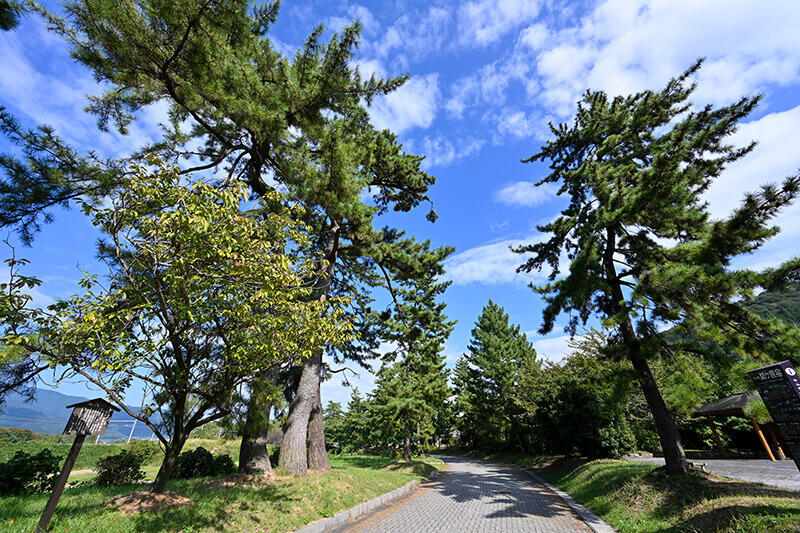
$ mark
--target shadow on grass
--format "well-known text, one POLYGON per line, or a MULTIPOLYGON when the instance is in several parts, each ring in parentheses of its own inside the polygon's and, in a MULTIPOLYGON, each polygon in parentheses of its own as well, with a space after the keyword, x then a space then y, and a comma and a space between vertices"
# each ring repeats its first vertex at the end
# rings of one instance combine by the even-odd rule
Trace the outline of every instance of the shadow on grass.
POLYGON ((381 469, 394 462, 395 460, 387 456, 377 456, 355 455, 351 456, 347 455, 332 457, 332 468, 351 467, 373 469, 381 469))
POLYGON ((601 515, 614 511, 670 522, 671 527, 662 531, 710 531, 725 530, 733 524, 746 519, 749 524, 765 524, 763 528, 752 529, 748 527, 745 531, 798 531, 795 525, 793 529, 774 529, 769 524, 775 520, 782 525, 800 523, 800 494, 794 491, 741 481, 721 479, 701 472, 691 472, 685 476, 671 476, 653 466, 622 461, 591 461, 576 459, 561 459, 538 472, 555 484, 566 488, 577 499, 601 515))
POLYGON ((134 527, 136 531, 148 532, 205 529, 210 529, 218 531, 227 531, 232 522, 244 520, 254 524, 261 523, 260 514, 268 503, 279 508, 285 506, 288 512, 288 504, 297 498, 292 497, 285 486, 277 485, 267 485, 250 489, 240 488, 228 488, 212 490, 198 486, 195 490, 182 487, 174 488, 192 500, 192 505, 165 508, 156 513, 142 513, 134 518, 134 527))

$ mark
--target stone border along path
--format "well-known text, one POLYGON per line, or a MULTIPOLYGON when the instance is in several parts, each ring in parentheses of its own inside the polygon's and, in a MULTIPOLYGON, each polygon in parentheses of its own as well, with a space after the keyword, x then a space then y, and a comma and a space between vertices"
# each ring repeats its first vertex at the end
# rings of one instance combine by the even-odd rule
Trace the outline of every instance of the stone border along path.
POLYGON ((311 524, 297 532, 306 533, 339 532, 378 533, 489 532, 493 533, 520 532, 559 533, 576 532, 593 533, 609 533, 615 531, 600 519, 559 491, 555 492, 533 474, 518 467, 463 457, 439 457, 447 462, 448 470, 440 472, 422 483, 418 489, 411 492, 415 482, 328 519, 311 524), (400 499, 395 496, 380 500, 405 488, 400 499), (372 505, 377 499, 380 503, 372 505))

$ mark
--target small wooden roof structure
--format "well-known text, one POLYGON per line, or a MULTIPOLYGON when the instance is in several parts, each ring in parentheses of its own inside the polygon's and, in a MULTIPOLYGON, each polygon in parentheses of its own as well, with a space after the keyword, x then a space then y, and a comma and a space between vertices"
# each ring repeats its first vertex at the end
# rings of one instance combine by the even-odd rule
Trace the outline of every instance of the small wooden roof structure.
POLYGON ((74 408, 74 409, 62 434, 91 435, 103 435, 106 431, 110 419, 113 413, 121 410, 103 398, 98 398, 69 405, 65 408, 74 408))
POLYGON ((721 417, 738 416, 745 417, 744 408, 751 401, 758 400, 760 397, 758 393, 754 391, 744 391, 726 397, 707 404, 702 405, 693 411, 692 417, 721 417))
MULTIPOLYGON (((723 457, 727 458, 727 453, 723 446, 712 417, 723 417, 738 416, 748 418, 744 411, 745 406, 752 401, 760 399, 760 395, 754 391, 743 391, 701 406, 694 410, 691 417, 706 418, 714 436, 717 446, 723 457)), ((757 421, 753 418, 751 422, 769 458, 776 461, 772 451, 757 421)), ((786 458, 772 427, 768 425, 767 430, 782 460, 786 458)))

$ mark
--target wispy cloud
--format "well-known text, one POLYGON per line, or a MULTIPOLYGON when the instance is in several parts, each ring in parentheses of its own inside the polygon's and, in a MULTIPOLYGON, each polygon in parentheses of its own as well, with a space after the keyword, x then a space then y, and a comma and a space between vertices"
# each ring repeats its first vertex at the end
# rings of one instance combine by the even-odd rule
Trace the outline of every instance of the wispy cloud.
POLYGON ((558 187, 550 183, 546 183, 538 186, 534 182, 524 181, 520 181, 511 184, 497 191, 495 195, 495 200, 502 203, 513 205, 530 207, 544 204, 556 198, 558 187))

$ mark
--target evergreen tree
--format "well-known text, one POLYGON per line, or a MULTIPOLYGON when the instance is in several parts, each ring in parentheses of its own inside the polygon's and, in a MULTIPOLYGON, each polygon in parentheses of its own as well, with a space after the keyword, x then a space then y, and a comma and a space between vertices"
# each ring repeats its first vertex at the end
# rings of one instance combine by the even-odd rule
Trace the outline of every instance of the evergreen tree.
POLYGON ((523 453, 531 451, 523 429, 525 412, 517 400, 520 385, 519 380, 523 369, 536 363, 536 352, 518 326, 509 324, 509 314, 490 300, 478 318, 473 329, 468 353, 464 354, 456 364, 454 386, 457 397, 457 406, 460 413, 460 427, 462 438, 472 442, 474 446, 483 448, 502 447, 508 442, 515 442, 523 453))
POLYGON ((325 440, 329 448, 333 449, 341 453, 343 446, 347 439, 347 435, 345 429, 345 414, 340 403, 331 400, 325 407, 323 412, 325 440))
POLYGON ((9 0, 0 0, 0 30, 4 30, 7 31, 16 28, 19 23, 19 16, 22 9, 19 3, 9 0))
POLYGON ((345 428, 344 431, 345 439, 343 443, 343 449, 347 451, 355 451, 366 449, 370 444, 369 409, 369 405, 360 394, 356 387, 351 393, 351 398, 348 404, 344 424, 345 428))
POLYGON ((745 357, 755 353, 775 357, 786 349, 787 332, 775 322, 761 319, 736 302, 737 297, 750 297, 754 287, 764 279, 751 272, 730 269, 731 260, 738 255, 752 252, 779 230, 769 225, 770 220, 799 193, 800 177, 787 178, 781 186, 764 186, 759 192, 747 195, 741 206, 725 219, 712 220, 702 195, 729 164, 748 154, 755 144, 737 148, 727 143, 727 138, 755 107, 760 97, 744 98, 727 107, 692 109, 688 100, 695 87, 687 81, 700 68, 701 62, 667 84, 666 89, 610 99, 604 92, 590 91, 583 96, 573 123, 550 126, 554 137, 527 161, 549 161, 551 173, 539 182, 559 184, 559 194, 568 198, 570 203, 555 220, 537 229, 551 236, 544 242, 520 247, 517 252, 534 254, 519 270, 528 272, 550 266, 550 283, 534 289, 546 297, 542 334, 552 330, 557 315, 569 313, 569 333, 596 314, 615 334, 606 352, 630 360, 651 411, 670 474, 686 473, 687 465, 680 437, 646 360, 668 349, 668 340, 656 334, 659 324, 679 323, 688 330, 724 339, 723 344, 745 357), (562 277, 558 264, 567 257, 570 269, 562 277))
MULTIPOLYGON (((80 0, 66 3, 67 20, 42 11, 54 29, 71 43, 73 56, 109 87, 104 94, 92 98, 88 109, 97 115, 101 130, 114 126, 123 134, 143 107, 161 101, 170 104, 170 122, 163 125, 163 140, 132 155, 157 154, 167 161, 198 157, 202 162, 183 171, 187 176, 212 168, 224 182, 243 180, 258 197, 268 196, 276 180, 285 192, 286 203, 305 207, 304 221, 312 228, 314 242, 321 255, 315 278, 313 298, 323 302, 344 292, 352 295, 350 314, 368 314, 368 286, 374 281, 376 264, 371 252, 383 235, 373 227, 373 217, 390 209, 405 212, 428 200, 427 189, 435 180, 420 169, 421 157, 403 152, 393 133, 374 129, 362 104, 399 87, 406 77, 363 80, 351 60, 361 32, 356 23, 322 43, 323 26, 317 27, 290 62, 274 49, 266 33, 277 17, 278 3, 252 4, 245 0, 229 0, 224 2, 133 0, 122 7, 112 0, 80 0)), ((24 156, 0 158, 7 177, 0 185, 0 223, 16 225, 27 239, 41 221, 49 221, 47 209, 86 196, 102 198, 116 183, 125 165, 72 151, 51 130, 27 131, 0 109, 0 126, 11 141, 22 147, 24 156)), ((327 469, 325 453, 314 454, 311 465, 307 453, 308 430, 314 450, 324 450, 319 389, 323 370, 321 351, 307 359, 287 419, 278 465, 300 475, 309 468, 327 469)), ((362 320, 361 339, 339 352, 356 360, 371 356, 377 343, 370 321, 362 320)), ((384 248, 382 257, 392 255, 384 248)))
MULTIPOLYGON (((391 241, 402 249, 400 254, 394 253, 388 263, 394 275, 387 268, 385 281, 394 298, 393 311, 384 314, 383 320, 389 333, 385 338, 397 347, 386 355, 386 361, 378 373, 375 390, 371 397, 378 426, 384 430, 383 441, 390 441, 392 433, 401 436, 405 461, 411 461, 411 438, 425 439, 433 436, 435 414, 442 406, 449 392, 444 357, 441 352, 455 322, 447 321, 444 311, 446 304, 436 301, 451 283, 437 281, 445 273, 441 262, 454 251, 448 247, 430 250, 428 242, 418 243, 406 239, 391 241)), ((385 243, 379 249, 396 251, 397 246, 387 248, 385 243)))

